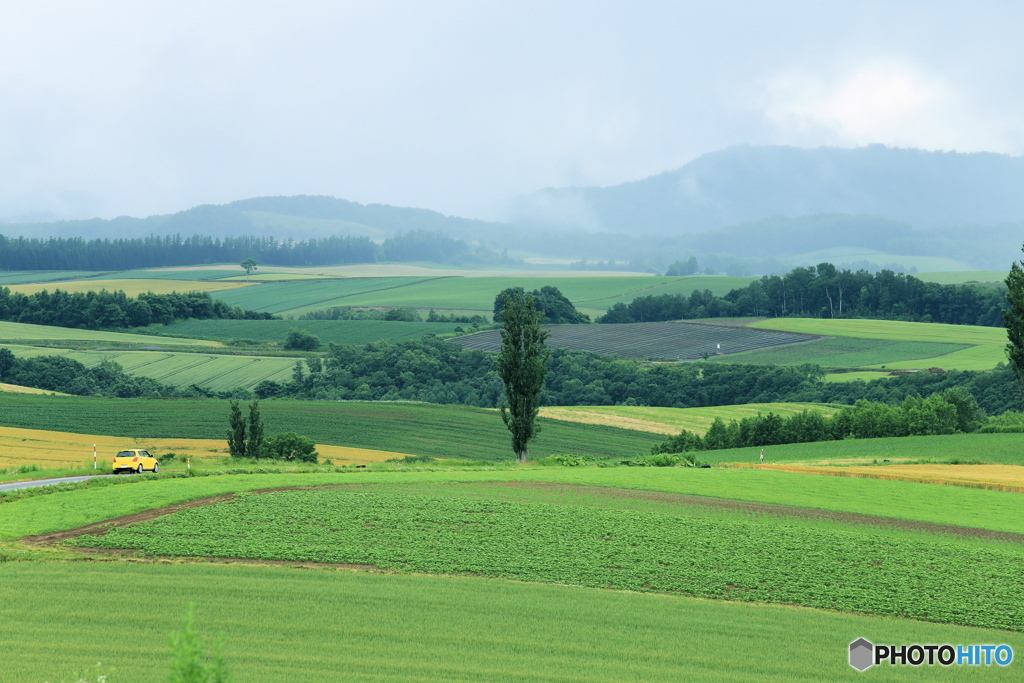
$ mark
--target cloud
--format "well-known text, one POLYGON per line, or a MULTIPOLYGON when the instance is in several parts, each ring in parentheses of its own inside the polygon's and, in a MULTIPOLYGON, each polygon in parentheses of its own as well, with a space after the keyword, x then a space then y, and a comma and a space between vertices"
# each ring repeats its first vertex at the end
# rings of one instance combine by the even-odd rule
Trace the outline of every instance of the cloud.
POLYGON ((945 76, 900 59, 868 61, 851 68, 832 70, 825 74, 791 70, 771 76, 765 85, 764 115, 786 142, 798 144, 843 144, 863 145, 876 143, 934 149, 956 149, 960 151, 1005 150, 1013 146, 1016 125, 984 112, 972 99, 970 91, 945 76))

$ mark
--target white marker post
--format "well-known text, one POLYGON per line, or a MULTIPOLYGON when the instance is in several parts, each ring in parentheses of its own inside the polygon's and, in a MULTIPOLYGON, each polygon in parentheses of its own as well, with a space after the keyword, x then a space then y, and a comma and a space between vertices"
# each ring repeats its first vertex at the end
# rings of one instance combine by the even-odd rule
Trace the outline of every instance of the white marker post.
POLYGON ((189 472, 191 468, 190 465, 190 457, 187 457, 187 469, 189 472))
POLYGON ((97 455, 96 444, 94 444, 93 454, 93 458, 94 470, 97 469, 97 455))

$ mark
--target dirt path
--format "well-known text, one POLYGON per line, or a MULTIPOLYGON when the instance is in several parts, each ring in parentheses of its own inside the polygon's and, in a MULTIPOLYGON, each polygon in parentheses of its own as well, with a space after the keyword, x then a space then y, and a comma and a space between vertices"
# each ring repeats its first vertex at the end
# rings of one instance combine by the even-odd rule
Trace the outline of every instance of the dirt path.
MULTIPOLYGON (((587 495, 664 502, 686 507, 699 507, 778 517, 828 521, 847 524, 883 527, 915 532, 1024 544, 1024 534, 1005 532, 852 513, 840 512, 776 504, 635 489, 540 482, 514 482, 452 483, 445 486, 468 486, 525 487, 560 493, 575 493, 587 495)), ((72 529, 22 537, 21 541, 31 545, 49 545, 88 534, 101 534, 114 527, 121 527, 170 515, 180 510, 225 502, 234 498, 234 492, 195 500, 115 518, 72 529)), ((284 487, 251 491, 258 494, 280 491, 305 490, 324 488, 373 489, 373 484, 284 487)), ((93 549, 79 549, 91 553, 93 549)))

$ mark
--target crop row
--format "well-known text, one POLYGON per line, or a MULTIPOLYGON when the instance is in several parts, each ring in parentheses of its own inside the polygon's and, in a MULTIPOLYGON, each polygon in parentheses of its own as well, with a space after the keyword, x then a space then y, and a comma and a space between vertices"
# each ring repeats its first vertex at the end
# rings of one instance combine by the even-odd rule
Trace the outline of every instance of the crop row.
MULTIPOLYGON (((770 348, 746 352, 742 355, 728 358, 727 362, 747 362, 756 364, 793 365, 812 363, 831 368, 848 368, 884 365, 906 361, 926 359, 935 359, 968 348, 967 344, 903 341, 840 337, 821 340, 817 343, 770 348)), ((945 365, 945 358, 935 361, 936 365, 945 365)))
POLYGON ((248 310, 278 313, 300 308, 341 306, 348 305, 348 299, 361 294, 371 293, 376 298, 378 291, 411 286, 432 278, 412 277, 369 277, 365 278, 330 278, 326 279, 270 282, 217 293, 216 298, 248 310))
POLYGON ((135 549, 149 554, 228 557, 373 565, 383 569, 424 573, 469 574, 529 581, 684 594, 707 598, 797 605, 868 614, 899 616, 937 622, 1020 630, 1024 624, 1024 601, 1019 590, 1024 574, 1021 549, 968 547, 951 541, 883 536, 851 531, 569 506, 448 499, 428 496, 391 496, 330 489, 243 495, 228 503, 181 511, 168 517, 111 531, 103 537, 83 537, 74 543, 82 546, 135 549))
MULTIPOLYGON (((676 322, 659 322, 601 325, 550 325, 543 328, 551 333, 547 343, 549 347, 591 351, 631 358, 672 359, 691 360, 720 353, 731 354, 756 349, 817 339, 811 335, 750 329, 742 327, 676 322)), ((464 348, 498 352, 502 344, 499 330, 492 330, 451 340, 464 348)))
POLYGON ((208 320, 190 320, 150 329, 158 333, 188 337, 225 340, 242 339, 264 342, 283 342, 290 330, 295 328, 305 330, 316 336, 324 343, 364 345, 381 339, 397 342, 420 338, 430 333, 441 334, 453 332, 460 325, 452 323, 426 323, 368 320, 208 320))
POLYGON ((152 378, 162 383, 174 386, 187 386, 194 384, 215 390, 227 390, 240 387, 250 388, 265 380, 282 382, 291 379, 295 359, 286 357, 261 357, 190 353, 174 353, 154 351, 80 351, 74 350, 10 346, 17 357, 29 357, 43 355, 59 355, 73 359, 88 367, 95 366, 106 360, 116 362, 128 373, 152 378))

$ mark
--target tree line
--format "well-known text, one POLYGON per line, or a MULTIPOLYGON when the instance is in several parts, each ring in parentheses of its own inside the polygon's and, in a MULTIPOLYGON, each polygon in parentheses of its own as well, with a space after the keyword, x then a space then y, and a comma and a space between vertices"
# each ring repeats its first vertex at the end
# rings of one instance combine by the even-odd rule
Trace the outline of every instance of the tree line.
POLYGON ((6 287, 0 287, 0 320, 24 323, 86 329, 109 329, 147 326, 153 323, 169 324, 175 320, 194 319, 276 319, 273 314, 246 310, 212 298, 209 293, 199 292, 161 294, 142 293, 136 298, 129 297, 121 290, 110 292, 106 290, 70 293, 60 289, 50 292, 46 290, 31 294, 12 292, 6 287))
POLYGON ((734 289, 720 298, 706 290, 683 294, 651 295, 637 298, 628 304, 616 303, 597 323, 625 323, 727 317, 772 317, 867 318, 1002 327, 1006 301, 1004 289, 966 285, 942 285, 886 270, 873 274, 865 270, 839 270, 827 262, 816 266, 795 268, 783 276, 767 275, 742 288, 734 289))
POLYGON ((986 416, 973 396, 961 387, 953 387, 923 398, 916 394, 907 396, 902 403, 895 405, 861 399, 829 416, 825 416, 817 409, 803 411, 788 417, 771 412, 729 421, 716 417, 708 431, 702 436, 684 429, 678 434, 652 448, 652 453, 677 453, 826 441, 831 440, 936 435, 974 432, 986 422, 986 416))
POLYGON ((309 266, 386 261, 430 261, 447 264, 512 263, 508 256, 437 233, 414 230, 391 237, 378 246, 368 237, 335 236, 297 240, 251 235, 217 237, 198 235, 183 238, 180 234, 134 238, 98 239, 86 240, 80 237, 16 238, 0 235, 0 270, 72 270, 103 271, 218 263, 237 263, 250 258, 264 264, 283 266, 309 266))
MULTIPOLYGON (((1013 372, 1005 364, 992 371, 952 371, 940 374, 922 373, 882 378, 869 382, 824 382, 824 370, 818 365, 778 366, 702 363, 645 365, 635 361, 583 351, 552 349, 541 399, 542 405, 630 405, 676 407, 700 407, 769 402, 810 402, 854 404, 859 398, 896 405, 912 395, 929 395, 959 386, 976 397, 981 408, 991 415, 1022 408, 1013 372)), ((285 398, 349 400, 411 400, 445 404, 458 404, 497 408, 504 394, 494 355, 476 350, 464 350, 431 334, 421 339, 402 342, 379 341, 363 346, 329 344, 327 354, 297 362, 290 382, 263 381, 253 389, 258 398, 285 398)))

